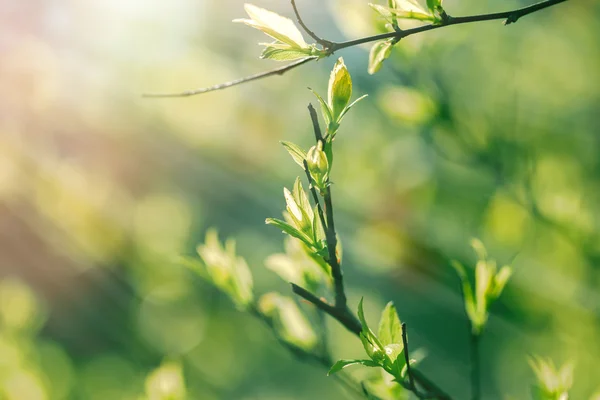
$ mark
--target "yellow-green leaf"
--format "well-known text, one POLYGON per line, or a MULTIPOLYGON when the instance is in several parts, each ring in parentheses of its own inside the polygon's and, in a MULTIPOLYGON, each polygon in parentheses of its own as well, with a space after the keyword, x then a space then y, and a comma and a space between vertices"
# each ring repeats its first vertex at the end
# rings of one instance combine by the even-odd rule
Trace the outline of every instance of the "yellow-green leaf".
POLYGON ((388 39, 388 40, 376 42, 371 48, 369 56, 369 60, 368 73, 372 75, 379 71, 382 65, 383 61, 387 59, 390 55, 393 47, 393 39, 388 39))
POLYGON ((248 15, 252 19, 236 19, 232 22, 240 22, 260 30, 275 39, 281 42, 297 48, 307 48, 308 46, 299 30, 291 19, 281 16, 278 14, 250 4, 245 4, 244 8, 248 15))
POLYGON ((344 63, 343 58, 340 57, 336 63, 331 73, 329 82, 328 93, 328 104, 332 112, 332 120, 336 122, 343 111, 349 103, 352 93, 352 81, 349 73, 344 63))

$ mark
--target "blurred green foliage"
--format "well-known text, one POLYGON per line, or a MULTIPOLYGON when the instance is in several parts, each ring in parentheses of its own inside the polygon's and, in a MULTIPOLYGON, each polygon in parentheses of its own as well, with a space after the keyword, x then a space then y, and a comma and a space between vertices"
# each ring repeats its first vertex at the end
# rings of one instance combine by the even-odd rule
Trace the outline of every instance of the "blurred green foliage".
MULTIPOLYGON (((262 222, 282 208, 281 186, 290 186, 298 172, 279 140, 312 146, 312 127, 305 106, 315 98, 305 87, 324 88, 335 59, 327 58, 282 76, 194 98, 162 101, 140 99, 139 93, 211 85, 276 65, 259 59, 256 44, 264 35, 229 22, 243 15, 242 1, 107 1, 101 2, 1 2, 0 130, 0 399, 178 399, 185 394, 192 399, 340 399, 354 396, 319 369, 296 361, 257 320, 238 312, 224 296, 179 264, 178 255, 193 254, 210 226, 237 240, 237 253, 246 257, 257 296, 276 290, 289 295, 289 287, 263 265, 269 255, 283 252, 282 235, 262 222)), ((459 399, 468 394, 468 331, 460 290, 450 259, 471 267, 477 261, 465 242, 479 236, 500 264, 510 263, 515 273, 491 310, 482 345, 484 398, 527 398, 536 378, 527 361, 528 353, 543 354, 561 365, 574 360, 573 399, 587 399, 598 391, 597 365, 600 358, 600 219, 599 110, 600 104, 600 4, 570 1, 529 16, 507 27, 493 22, 440 29, 401 40, 375 77, 367 74, 368 47, 343 50, 357 93, 370 95, 346 117, 337 136, 334 183, 338 232, 344 244, 345 279, 353 309, 363 295, 366 318, 377 315, 390 299, 410 329, 411 347, 427 350, 420 368, 459 399)), ((299 1, 305 20, 323 37, 340 40, 373 34, 386 23, 362 0, 299 1)), ((528 4, 520 1, 447 1, 443 5, 453 16, 496 11, 528 4)), ((361 344, 330 320, 333 357, 364 358, 361 344)), ((260 5, 291 18, 289 3, 265 0, 260 5)), ((287 306, 283 299, 269 298, 273 306, 287 306)), ((363 377, 366 369, 356 368, 349 372, 363 377)))

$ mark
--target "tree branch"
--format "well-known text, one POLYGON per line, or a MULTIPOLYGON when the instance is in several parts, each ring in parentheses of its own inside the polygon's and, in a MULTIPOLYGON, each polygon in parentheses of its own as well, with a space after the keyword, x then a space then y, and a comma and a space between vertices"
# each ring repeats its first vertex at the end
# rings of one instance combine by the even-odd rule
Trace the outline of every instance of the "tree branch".
POLYGON ((319 125, 317 112, 310 102, 308 108, 312 122, 316 141, 324 141, 321 130, 319 125))
POLYGON ((529 6, 514 10, 496 13, 483 14, 463 17, 455 17, 447 16, 441 23, 425 25, 409 29, 385 33, 339 43, 332 43, 331 51, 334 52, 346 48, 362 44, 391 38, 400 39, 419 33, 437 29, 452 25, 480 22, 492 20, 505 19, 505 25, 513 23, 522 17, 568 0, 546 0, 529 6))
MULTIPOLYGON (((332 42, 319 37, 307 27, 300 16, 294 0, 291 0, 294 11, 301 26, 316 42, 326 48, 328 57, 339 50, 371 42, 393 38, 397 41, 408 36, 427 31, 441 28, 446 26, 501 19, 505 19, 505 25, 513 23, 527 15, 566 1, 568 0, 546 0, 523 8, 502 12, 460 17, 452 17, 446 14, 441 23, 425 25, 405 30, 400 30, 343 42, 332 42)), ((248 82, 265 78, 276 75, 281 75, 312 60, 317 60, 319 57, 307 57, 282 67, 209 87, 190 90, 178 93, 166 93, 144 94, 143 97, 159 98, 176 97, 186 97, 224 89, 248 82)))
POLYGON ((403 343, 405 360, 407 369, 406 373, 408 377, 410 387, 414 389, 415 389, 415 385, 413 376, 412 375, 410 363, 410 358, 408 346, 407 334, 406 327, 406 323, 402 323, 401 325, 402 335, 402 339, 403 343))
POLYGON ((307 290, 295 284, 291 284, 293 292, 314 305, 319 309, 323 311, 339 322, 349 331, 358 336, 362 330, 362 326, 360 323, 348 309, 340 309, 330 304, 319 298, 307 290))

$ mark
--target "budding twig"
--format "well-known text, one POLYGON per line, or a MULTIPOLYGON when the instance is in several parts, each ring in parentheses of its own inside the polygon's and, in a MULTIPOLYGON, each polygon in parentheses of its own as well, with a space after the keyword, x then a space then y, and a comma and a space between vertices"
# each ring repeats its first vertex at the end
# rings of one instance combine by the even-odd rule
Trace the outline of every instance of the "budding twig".
MULTIPOLYGON (((545 0, 529 6, 518 9, 502 12, 460 17, 454 17, 444 14, 442 21, 438 23, 425 25, 405 30, 396 30, 386 33, 343 42, 334 42, 323 39, 318 36, 308 28, 302 19, 296 6, 295 0, 291 0, 292 7, 301 26, 316 42, 328 50, 326 54, 328 56, 339 50, 367 43, 393 38, 397 41, 408 36, 453 25, 504 19, 506 25, 517 22, 522 17, 566 1, 568 0, 545 0)), ((163 98, 170 97, 186 97, 228 88, 233 86, 276 75, 281 75, 310 61, 319 59, 317 57, 307 57, 281 67, 213 86, 175 93, 168 93, 144 94, 143 97, 163 98)))

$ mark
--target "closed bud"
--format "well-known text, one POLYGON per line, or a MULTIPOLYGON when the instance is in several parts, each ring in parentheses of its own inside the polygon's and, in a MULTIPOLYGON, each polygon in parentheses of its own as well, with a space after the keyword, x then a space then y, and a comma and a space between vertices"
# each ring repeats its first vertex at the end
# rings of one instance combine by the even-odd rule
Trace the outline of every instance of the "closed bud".
POLYGON ((329 173, 329 163, 326 154, 323 150, 323 145, 322 141, 319 141, 316 146, 314 146, 308 151, 306 160, 309 171, 316 187, 320 192, 324 191, 327 185, 329 173))

